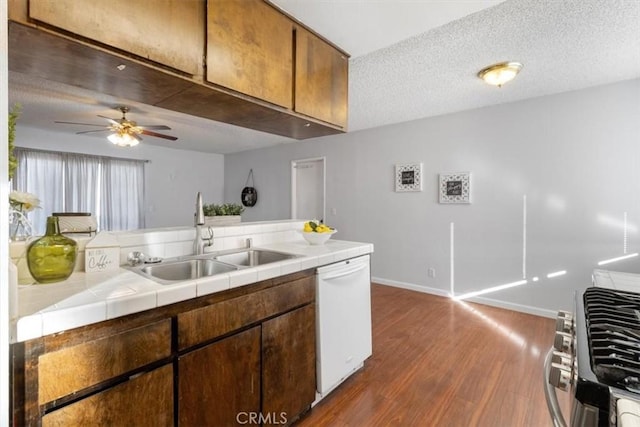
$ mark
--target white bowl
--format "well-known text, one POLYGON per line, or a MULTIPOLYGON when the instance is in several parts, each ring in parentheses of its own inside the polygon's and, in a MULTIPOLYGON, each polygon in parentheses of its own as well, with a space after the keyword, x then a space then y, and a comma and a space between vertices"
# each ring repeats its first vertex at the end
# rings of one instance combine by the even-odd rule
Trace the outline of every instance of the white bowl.
POLYGON ((334 229, 330 232, 321 233, 313 232, 308 232, 300 231, 303 236, 307 242, 311 245, 322 245, 331 238, 332 235, 338 231, 334 229))

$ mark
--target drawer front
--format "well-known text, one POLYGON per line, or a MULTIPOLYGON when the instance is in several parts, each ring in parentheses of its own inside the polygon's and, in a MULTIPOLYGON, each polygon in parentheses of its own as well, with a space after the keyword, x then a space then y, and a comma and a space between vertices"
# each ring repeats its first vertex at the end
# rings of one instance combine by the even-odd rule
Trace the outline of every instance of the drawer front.
POLYGON ((217 337, 279 313, 285 312, 295 307, 315 301, 315 276, 310 276, 260 291, 197 309, 178 315, 178 337, 179 349, 184 349, 217 337))
POLYGON ((173 370, 172 365, 166 365, 157 369, 134 378, 116 386, 47 414, 42 419, 42 427, 91 426, 151 426, 155 427, 172 426, 174 421, 173 388, 173 370))
POLYGON ((166 319, 152 324, 88 342, 47 353, 39 357, 38 366, 38 389, 39 403, 43 404, 115 377, 169 356, 171 352, 171 319, 166 319))

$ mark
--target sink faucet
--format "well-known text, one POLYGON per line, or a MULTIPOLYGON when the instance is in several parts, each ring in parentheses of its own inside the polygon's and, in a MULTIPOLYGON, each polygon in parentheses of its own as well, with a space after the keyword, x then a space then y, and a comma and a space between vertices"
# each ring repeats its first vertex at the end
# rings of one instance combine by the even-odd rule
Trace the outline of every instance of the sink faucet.
POLYGON ((194 219, 194 225, 196 230, 194 242, 194 254, 199 255, 204 253, 204 246, 202 243, 201 227, 205 224, 205 218, 203 208, 203 204, 201 192, 197 193, 196 201, 194 219))

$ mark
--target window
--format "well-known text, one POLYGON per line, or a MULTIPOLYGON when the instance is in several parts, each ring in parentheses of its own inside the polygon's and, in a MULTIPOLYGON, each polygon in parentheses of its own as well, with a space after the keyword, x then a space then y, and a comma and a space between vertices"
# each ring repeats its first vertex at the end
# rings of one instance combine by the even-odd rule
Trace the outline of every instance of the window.
POLYGON ((53 212, 91 212, 98 222, 98 229, 114 231, 144 228, 144 161, 81 154, 35 150, 17 147, 15 153, 18 160, 18 166, 12 184, 14 190, 32 193, 40 198, 41 209, 37 209, 28 214, 36 234, 43 234, 46 224, 46 218, 53 212))

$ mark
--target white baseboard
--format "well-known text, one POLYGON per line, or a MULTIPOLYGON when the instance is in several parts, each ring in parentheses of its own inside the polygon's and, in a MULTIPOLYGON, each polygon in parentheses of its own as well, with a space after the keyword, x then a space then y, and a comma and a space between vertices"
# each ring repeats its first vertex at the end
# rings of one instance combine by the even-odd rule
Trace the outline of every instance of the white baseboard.
MULTIPOLYGON (((556 311, 529 306, 503 301, 488 298, 478 297, 472 297, 464 301, 472 302, 525 313, 554 319, 558 316, 556 311)), ((372 277, 371 280, 374 283, 425 293, 447 297, 451 297, 450 292, 440 289, 409 283, 385 279, 384 278, 372 277)))
POLYGON ((371 280, 374 283, 416 291, 419 292, 432 294, 440 296, 449 297, 451 296, 449 292, 436 288, 432 288, 415 284, 397 281, 380 278, 376 277, 372 277, 371 280))

